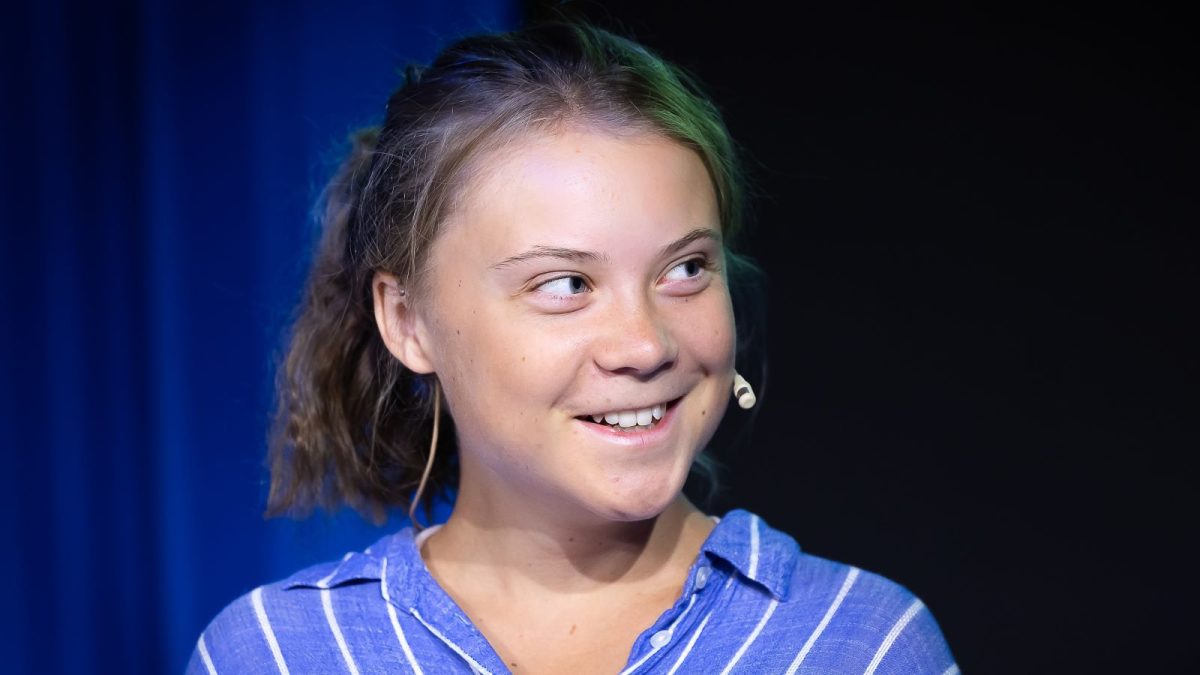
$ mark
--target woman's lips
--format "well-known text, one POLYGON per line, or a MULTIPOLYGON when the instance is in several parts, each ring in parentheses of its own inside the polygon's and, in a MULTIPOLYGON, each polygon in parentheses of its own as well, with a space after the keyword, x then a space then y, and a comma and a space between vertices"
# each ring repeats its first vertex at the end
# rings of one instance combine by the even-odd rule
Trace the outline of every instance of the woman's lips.
POLYGON ((652 445, 664 439, 671 430, 680 398, 669 402, 665 406, 665 410, 662 418, 653 422, 649 427, 636 426, 626 428, 630 430, 617 430, 605 422, 595 423, 590 416, 578 417, 574 420, 583 426, 589 432, 610 443, 627 446, 647 446, 652 445))

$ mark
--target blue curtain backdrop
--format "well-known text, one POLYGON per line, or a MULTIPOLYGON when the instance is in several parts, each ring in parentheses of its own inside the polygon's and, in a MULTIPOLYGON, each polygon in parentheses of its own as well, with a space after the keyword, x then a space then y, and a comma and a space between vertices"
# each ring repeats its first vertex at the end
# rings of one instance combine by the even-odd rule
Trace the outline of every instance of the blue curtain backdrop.
POLYGON ((274 367, 316 230, 310 215, 317 191, 351 128, 377 121, 405 63, 428 60, 447 39, 476 30, 511 27, 519 19, 517 2, 505 1, 127 3, 41 0, 0 9, 0 157, 0 314, 2 318, 0 517, 3 534, 3 672, 180 672, 205 622, 236 596, 302 566, 363 546, 384 534, 347 513, 300 522, 262 520, 266 475, 262 465, 274 367))

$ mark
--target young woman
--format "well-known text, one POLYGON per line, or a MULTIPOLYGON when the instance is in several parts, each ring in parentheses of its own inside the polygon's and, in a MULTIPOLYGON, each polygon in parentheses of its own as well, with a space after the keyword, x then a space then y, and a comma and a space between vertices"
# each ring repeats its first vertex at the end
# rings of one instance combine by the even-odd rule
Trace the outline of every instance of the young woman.
POLYGON ((958 671, 931 614, 909 591, 879 576, 801 553, 795 542, 744 510, 710 518, 683 497, 682 487, 734 396, 747 408, 755 395, 734 370, 736 334, 729 282, 735 259, 726 245, 739 226, 741 188, 732 145, 718 113, 683 74, 636 44, 585 25, 554 24, 467 39, 450 47, 391 96, 382 128, 364 133, 327 194, 326 228, 282 378, 278 440, 272 451, 271 513, 346 503, 380 518, 388 506, 415 506, 451 486, 456 494, 452 515, 442 526, 405 528, 365 550, 257 589, 230 605, 202 632, 189 672, 443 673, 802 672, 944 673, 958 671))

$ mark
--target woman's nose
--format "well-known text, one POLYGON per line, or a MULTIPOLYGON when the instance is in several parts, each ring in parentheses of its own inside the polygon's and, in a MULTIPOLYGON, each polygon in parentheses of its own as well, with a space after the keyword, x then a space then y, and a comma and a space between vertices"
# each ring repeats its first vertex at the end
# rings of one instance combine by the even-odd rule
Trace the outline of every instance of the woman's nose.
POLYGON ((635 303, 616 303, 607 314, 605 324, 607 328, 597 346, 595 361, 599 367, 609 372, 631 374, 640 377, 647 377, 673 364, 677 356, 677 344, 672 333, 672 327, 648 299, 635 303))

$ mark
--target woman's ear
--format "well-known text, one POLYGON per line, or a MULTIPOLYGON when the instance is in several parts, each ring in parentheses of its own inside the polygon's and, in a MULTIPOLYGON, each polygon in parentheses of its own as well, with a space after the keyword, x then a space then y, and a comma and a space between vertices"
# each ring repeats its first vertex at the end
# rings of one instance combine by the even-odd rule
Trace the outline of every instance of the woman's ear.
POLYGON ((372 281, 372 288, 376 323, 382 339, 388 350, 410 370, 419 374, 428 374, 435 370, 426 350, 427 336, 423 322, 413 307, 407 294, 394 275, 384 272, 376 272, 372 281))

